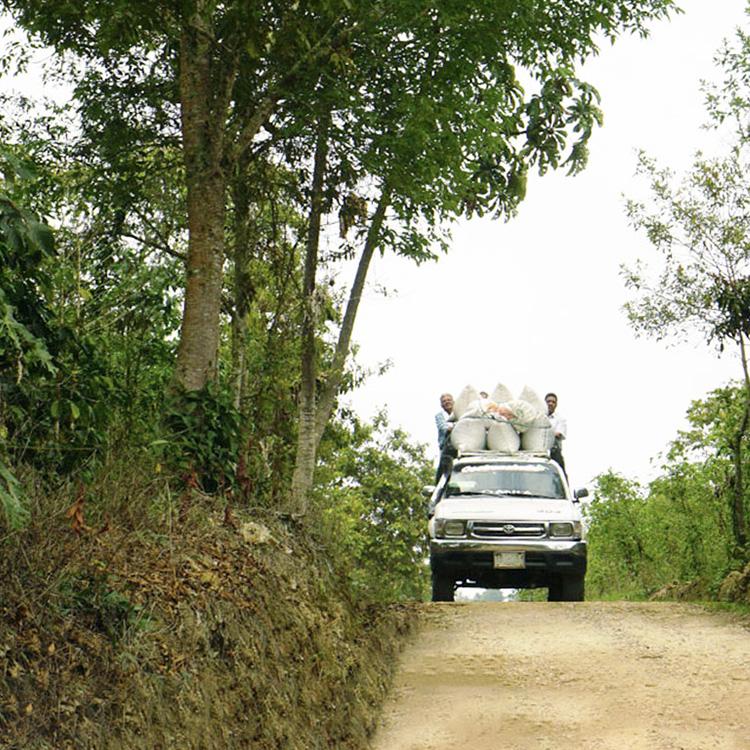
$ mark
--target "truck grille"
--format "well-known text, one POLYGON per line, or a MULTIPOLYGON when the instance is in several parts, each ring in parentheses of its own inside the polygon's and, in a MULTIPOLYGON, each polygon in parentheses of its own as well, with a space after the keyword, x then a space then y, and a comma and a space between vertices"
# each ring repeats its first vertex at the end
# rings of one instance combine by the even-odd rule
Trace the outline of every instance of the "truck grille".
POLYGON ((471 526, 471 536, 482 539, 502 539, 517 538, 521 537, 526 538, 541 538, 546 536, 546 531, 544 523, 505 523, 501 524, 496 522, 474 522, 471 526))

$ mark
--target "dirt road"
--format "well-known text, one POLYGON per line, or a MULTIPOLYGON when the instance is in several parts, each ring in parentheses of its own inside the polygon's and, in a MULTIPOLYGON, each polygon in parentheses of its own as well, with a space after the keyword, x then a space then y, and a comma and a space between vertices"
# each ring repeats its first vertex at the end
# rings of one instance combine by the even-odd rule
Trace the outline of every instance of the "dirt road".
POLYGON ((404 653, 393 692, 374 742, 374 750, 549 750, 569 747, 578 750, 750 750, 750 629, 726 615, 709 613, 697 606, 667 603, 485 603, 431 605, 427 624, 404 653))

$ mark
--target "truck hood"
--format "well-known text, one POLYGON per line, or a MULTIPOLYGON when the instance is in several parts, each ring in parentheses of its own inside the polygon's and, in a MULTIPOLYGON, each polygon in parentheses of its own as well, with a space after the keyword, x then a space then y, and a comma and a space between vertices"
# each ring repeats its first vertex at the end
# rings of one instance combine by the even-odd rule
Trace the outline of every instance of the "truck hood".
POLYGON ((506 521, 553 521, 558 519, 562 521, 580 520, 581 516, 578 506, 570 500, 564 499, 501 497, 482 495, 445 498, 439 502, 435 508, 435 518, 441 518, 469 520, 506 521))

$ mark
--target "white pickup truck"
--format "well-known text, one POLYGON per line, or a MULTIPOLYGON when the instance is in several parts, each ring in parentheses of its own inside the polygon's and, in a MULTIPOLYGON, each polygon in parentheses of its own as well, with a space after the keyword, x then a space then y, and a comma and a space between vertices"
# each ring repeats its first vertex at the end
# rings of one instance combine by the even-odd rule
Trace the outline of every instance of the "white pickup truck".
POLYGON ((548 588, 549 601, 583 601, 587 554, 587 546, 580 508, 579 499, 589 493, 584 489, 571 494, 564 474, 556 462, 541 454, 514 453, 505 454, 483 451, 459 457, 435 488, 425 488, 425 494, 430 493, 429 519, 430 557, 433 601, 453 601, 456 588, 460 586, 487 588, 548 588))

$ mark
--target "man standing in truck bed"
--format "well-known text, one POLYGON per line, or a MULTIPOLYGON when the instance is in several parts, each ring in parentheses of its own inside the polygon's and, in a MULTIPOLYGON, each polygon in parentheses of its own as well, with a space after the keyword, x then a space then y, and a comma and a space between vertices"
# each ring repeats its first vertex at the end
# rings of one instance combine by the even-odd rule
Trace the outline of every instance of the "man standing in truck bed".
POLYGON ((436 475, 436 484, 444 473, 450 469, 455 453, 450 441, 450 436, 454 423, 448 420, 453 411, 454 405, 454 400, 452 394, 448 393, 443 393, 440 398, 441 411, 436 414, 435 419, 438 432, 438 444, 440 452, 439 460, 436 475))
POLYGON ((567 433, 567 420, 556 413, 558 398, 554 392, 546 393, 545 400, 548 410, 548 417, 550 420, 554 438, 553 446, 550 451, 550 457, 558 463, 567 477, 564 459, 562 453, 562 441, 566 439, 567 433))

